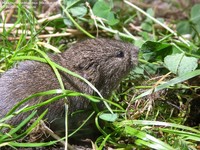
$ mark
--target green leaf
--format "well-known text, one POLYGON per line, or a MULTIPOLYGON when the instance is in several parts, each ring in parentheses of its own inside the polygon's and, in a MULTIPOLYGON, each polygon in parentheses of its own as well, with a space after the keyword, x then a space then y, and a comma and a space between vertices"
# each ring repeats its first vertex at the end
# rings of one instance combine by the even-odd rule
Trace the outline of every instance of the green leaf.
MULTIPOLYGON (((152 24, 153 22, 148 16, 143 23, 142 22, 142 26, 141 24, 143 30, 151 32, 152 30, 152 24)), ((154 16, 154 12, 152 8, 148 8, 150 9, 147 9, 147 14, 151 15, 149 16, 154 16)))
POLYGON ((111 7, 104 1, 102 0, 98 0, 100 1, 97 1, 93 7, 93 11, 94 15, 104 18, 107 18, 108 13, 111 11, 111 7))
POLYGON ((193 23, 198 24, 200 24, 200 4, 197 4, 193 6, 191 10, 191 19, 190 19, 193 23))
MULTIPOLYGON (((153 17, 154 15, 155 14, 153 9, 152 8, 148 8, 146 12, 148 12, 146 13, 153 17)), ((152 19, 151 19, 148 17, 147 16, 146 21, 151 22, 153 23, 152 19)))
POLYGON ((141 26, 143 30, 150 32, 152 31, 152 24, 149 22, 145 22, 147 21, 143 22, 141 26))
POLYGON ((111 3, 110 5, 103 0, 98 0, 93 7, 93 11, 94 15, 99 17, 104 18, 109 25, 114 25, 118 23, 120 21, 116 19, 114 13, 110 10, 112 10, 112 7, 111 3))
POLYGON ((195 29, 196 27, 197 33, 195 34, 199 34, 200 30, 200 24, 196 24, 195 29))
POLYGON ((181 54, 176 54, 170 55, 165 57, 164 62, 167 68, 172 72, 178 75, 179 75, 179 76, 192 71, 196 69, 198 65, 198 59, 193 57, 189 57, 185 56, 185 54, 183 53, 181 54))
POLYGON ((192 29, 191 25, 189 21, 182 21, 178 23, 177 26, 177 32, 180 34, 191 34, 192 33, 192 29))
POLYGON ((74 7, 70 8, 70 13, 71 11, 72 16, 77 17, 81 17, 85 16, 87 12, 87 8, 83 5, 81 5, 74 7))
POLYGON ((189 22, 188 20, 182 21, 177 24, 177 32, 180 34, 194 34, 193 28, 195 28, 197 32, 200 32, 200 24, 199 26, 200 22, 200 4, 196 4, 196 5, 192 7, 190 14, 191 14, 189 22))
POLYGON ((110 12, 107 17, 108 24, 111 25, 111 26, 116 24, 120 22, 119 21, 118 19, 115 19, 115 17, 113 13, 111 12, 110 12))
POLYGON ((72 7, 77 4, 80 0, 63 0, 63 5, 66 6, 67 10, 68 9, 72 7))
POLYGON ((151 63, 146 63, 148 64, 145 64, 144 68, 146 73, 147 72, 149 74, 156 74, 156 73, 160 66, 156 64, 151 63))
POLYGON ((147 42, 142 45, 141 50, 143 52, 143 56, 145 60, 150 62, 158 60, 161 61, 163 61, 164 57, 165 57, 170 54, 172 50, 172 46, 170 44, 158 42, 147 41, 147 42))
POLYGON ((118 114, 104 113, 99 116, 102 120, 104 120, 112 122, 116 121, 117 117, 118 119, 118 114))
MULTIPOLYGON (((81 3, 80 0, 65 0, 63 1, 64 7, 73 17, 75 17, 80 18, 86 15, 87 13, 87 8, 84 3, 81 3)), ((71 27, 75 25, 74 24, 69 18, 64 15, 64 19, 63 20, 66 25, 71 27)))
POLYGON ((74 26, 73 25, 72 21, 67 18, 66 18, 64 19, 63 20, 65 25, 69 26, 70 27, 74 26))

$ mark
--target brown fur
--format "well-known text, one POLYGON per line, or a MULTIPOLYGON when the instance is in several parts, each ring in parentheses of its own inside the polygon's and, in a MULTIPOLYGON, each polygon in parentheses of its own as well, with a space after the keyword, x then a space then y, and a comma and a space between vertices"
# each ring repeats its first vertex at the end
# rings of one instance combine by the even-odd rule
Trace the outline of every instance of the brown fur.
MULTIPOLYGON (((61 54, 49 56, 51 59, 62 66, 68 68, 68 69, 77 73, 91 82, 101 93, 106 98, 108 98, 113 90, 117 87, 119 83, 130 71, 137 63, 137 55, 138 51, 137 48, 130 44, 115 40, 105 39, 101 38, 99 39, 89 39, 75 44, 61 54)), ((0 118, 5 116, 12 107, 21 100, 35 93, 55 89, 59 89, 60 87, 56 77, 51 67, 47 64, 34 61, 25 61, 20 63, 13 68, 4 73, 0 79, 0 118)), ((88 85, 82 81, 65 73, 60 72, 66 89, 77 91, 89 94, 94 94, 93 90, 88 85)), ((64 114, 64 100, 60 100, 48 105, 38 108, 38 115, 47 108, 49 109, 47 116, 49 123, 56 119, 62 118, 64 114)), ((91 107, 88 100, 81 97, 68 97, 69 109, 69 114, 80 109, 90 109, 91 107)), ((28 115, 23 113, 12 118, 8 123, 15 125, 22 121, 28 115)), ((82 121, 85 117, 84 113, 76 118, 70 118, 69 121, 70 129, 77 125, 77 121, 82 121)), ((36 98, 29 101, 26 104, 32 105, 37 103, 42 100, 43 101, 51 97, 43 97, 41 98, 36 98)))

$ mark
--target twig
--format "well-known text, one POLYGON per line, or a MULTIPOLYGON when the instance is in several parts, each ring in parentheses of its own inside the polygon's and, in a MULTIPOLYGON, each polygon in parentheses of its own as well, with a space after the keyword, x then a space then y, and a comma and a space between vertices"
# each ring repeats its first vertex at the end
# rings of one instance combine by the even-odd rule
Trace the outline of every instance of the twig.
POLYGON ((86 1, 86 5, 89 9, 89 10, 91 17, 94 21, 95 27, 96 25, 97 32, 96 36, 98 37, 98 32, 99 34, 98 30, 99 31, 97 23, 96 18, 91 8, 89 3, 87 2, 86 1))
MULTIPOLYGON (((5 19, 5 11, 3 9, 1 13, 2 21, 3 23, 5 19)), ((0 1, 0 8, 2 8, 2 1, 0 1)))
MULTIPOLYGON (((52 16, 42 19, 38 20, 38 24, 41 24, 45 22, 46 21, 51 21, 57 19, 62 18, 62 15, 61 14, 57 14, 57 15, 52 16)), ((11 27, 15 26, 15 28, 20 28, 22 26, 30 26, 30 24, 20 24, 22 23, 18 24, 13 24, 7 23, 9 24, 0 23, 0 27, 2 28, 3 27, 11 28, 11 27)))
MULTIPOLYGON (((55 34, 51 34, 39 35, 36 37, 41 38, 55 37, 68 36, 74 35, 71 33, 57 33, 55 34)), ((21 38, 19 37, 8 37, 7 39, 11 41, 18 40, 21 38)), ((33 37, 31 36, 26 36, 26 39, 30 39, 33 37)))
MULTIPOLYGON (((42 120, 41 122, 42 126, 44 131, 50 135, 55 139, 59 141, 63 146, 65 146, 65 142, 61 140, 60 141, 61 137, 60 137, 56 134, 48 127, 46 125, 42 120)), ((69 143, 68 145, 68 149, 70 150, 74 150, 73 145, 72 147, 69 143)))
POLYGON ((52 21, 53 20, 62 18, 62 15, 61 14, 57 14, 57 15, 52 16, 42 19, 38 20, 39 25, 40 24, 45 22, 46 21, 52 21))
MULTIPOLYGON (((16 6, 15 4, 12 8, 12 10, 11 8, 6 18, 5 22, 7 23, 10 19, 13 14, 16 7, 16 6)), ((19 3, 19 0, 16 0, 16 4, 19 3)))

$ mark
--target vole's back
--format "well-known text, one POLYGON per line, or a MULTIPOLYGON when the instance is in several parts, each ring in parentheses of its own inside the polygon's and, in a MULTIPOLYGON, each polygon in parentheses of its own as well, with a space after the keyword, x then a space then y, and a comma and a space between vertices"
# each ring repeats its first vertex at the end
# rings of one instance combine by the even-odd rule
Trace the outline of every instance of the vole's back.
MULTIPOLYGON (((6 115, 13 107, 15 105, 20 101, 24 99, 33 94, 50 90, 59 89, 61 88, 56 77, 53 71, 50 66, 46 64, 33 61, 27 61, 20 63, 14 68, 8 71, 1 77, 0 82, 0 91, 1 95, 0 96, 1 103, 0 104, 0 118, 6 115)), ((69 103, 61 99, 49 105, 45 105, 38 109, 38 114, 42 113, 45 109, 49 108, 49 112, 46 117, 48 120, 50 122, 57 119, 63 118, 64 114, 64 102, 69 103)), ((81 84, 84 85, 80 88, 76 86, 76 82, 72 81, 72 77, 66 74, 62 73, 64 76, 63 80, 65 87, 65 89, 77 91, 80 91, 80 89, 85 88, 84 93, 93 94, 88 91, 92 91, 87 86, 86 88, 84 83, 81 84)), ((89 102, 81 97, 77 97, 75 98, 68 98, 70 104, 69 113, 80 109, 85 109, 89 102)), ((32 98, 22 106, 26 105, 30 106, 51 98, 52 96, 40 97, 32 98)), ((29 113, 22 113, 7 122, 11 124, 15 125, 19 123, 26 118, 29 113)))
MULTIPOLYGON (((91 39, 75 44, 65 52, 58 55, 51 56, 52 60, 64 67, 79 74, 91 82, 102 94, 106 98, 111 94, 112 90, 116 88, 123 77, 127 75, 132 68, 137 64, 137 48, 129 44, 114 40, 102 39, 91 39)), ((25 61, 18 64, 15 68, 11 69, 4 73, 0 79, 0 118, 6 115, 7 112, 17 103, 21 100, 33 94, 44 91, 56 89, 60 89, 60 86, 56 77, 51 67, 47 64, 34 61, 25 61)), ((63 72, 60 72, 65 86, 65 89, 72 90, 89 94, 93 94, 93 90, 84 82, 63 72)), ((50 109, 46 117, 50 121, 54 120, 57 118, 62 118, 64 114, 64 100, 60 100, 53 103, 38 109, 39 114, 47 108, 50 109)), ((69 113, 81 109, 90 109, 89 101, 80 97, 72 97, 68 98, 69 108, 69 113)), ((38 97, 30 100, 25 104, 30 106, 38 103, 42 101, 46 100, 52 96, 47 97, 38 97)), ((18 115, 10 120, 9 123, 16 124, 23 120, 27 115, 23 114, 18 115)), ((72 124, 77 122, 77 117, 75 120, 71 119, 72 124)), ((79 121, 85 119, 81 117, 79 121)))
MULTIPOLYGON (((56 78, 54 73, 52 72, 50 67, 46 64, 33 61, 27 61, 20 63, 14 68, 8 71, 4 74, 2 76, 0 80, 0 91, 1 95, 0 98, 1 102, 0 107, 0 116, 2 117, 17 103, 27 97, 38 92, 40 92, 59 88, 59 85, 56 78)), ((18 123, 23 117, 22 113, 18 118, 19 119, 14 119, 12 120, 12 124, 18 123)), ((39 101, 35 99, 28 101, 28 105, 32 105, 39 101)))

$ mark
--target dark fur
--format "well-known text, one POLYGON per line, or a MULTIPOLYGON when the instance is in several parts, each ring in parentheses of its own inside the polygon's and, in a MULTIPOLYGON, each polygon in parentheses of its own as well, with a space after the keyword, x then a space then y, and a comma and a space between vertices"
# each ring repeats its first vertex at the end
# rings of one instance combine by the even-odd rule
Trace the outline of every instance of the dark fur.
MULTIPOLYGON (((64 67, 68 68, 68 69, 77 73, 91 82, 101 93, 106 98, 108 98, 113 90, 117 87, 119 83, 130 71, 137 63, 137 55, 138 51, 137 48, 130 44, 115 40, 103 39, 90 39, 77 43, 61 54, 50 56, 52 60, 64 67)), ((20 63, 13 68, 4 73, 0 79, 0 118, 6 115, 8 112, 16 103, 32 94, 53 89, 59 89, 60 87, 56 77, 50 66, 47 64, 34 61, 25 61, 20 63)), ((92 95, 94 92, 87 84, 80 80, 65 73, 61 72, 62 78, 66 89, 68 89, 85 93, 92 95)), ((49 122, 63 117, 64 113, 64 100, 60 100, 44 107, 40 107, 38 110, 39 114, 47 108, 49 109, 47 116, 49 122)), ((80 109, 90 109, 89 101, 80 97, 68 97, 69 109, 69 114, 80 109)), ((22 121, 27 115, 21 114, 11 119, 8 123, 15 125, 22 121)), ((72 118, 69 119, 69 123, 73 128, 77 121, 82 121, 85 117, 80 116, 74 119, 72 118)), ((28 101, 29 106, 35 104, 42 100, 45 100, 50 97, 43 98, 39 98, 28 101)))

